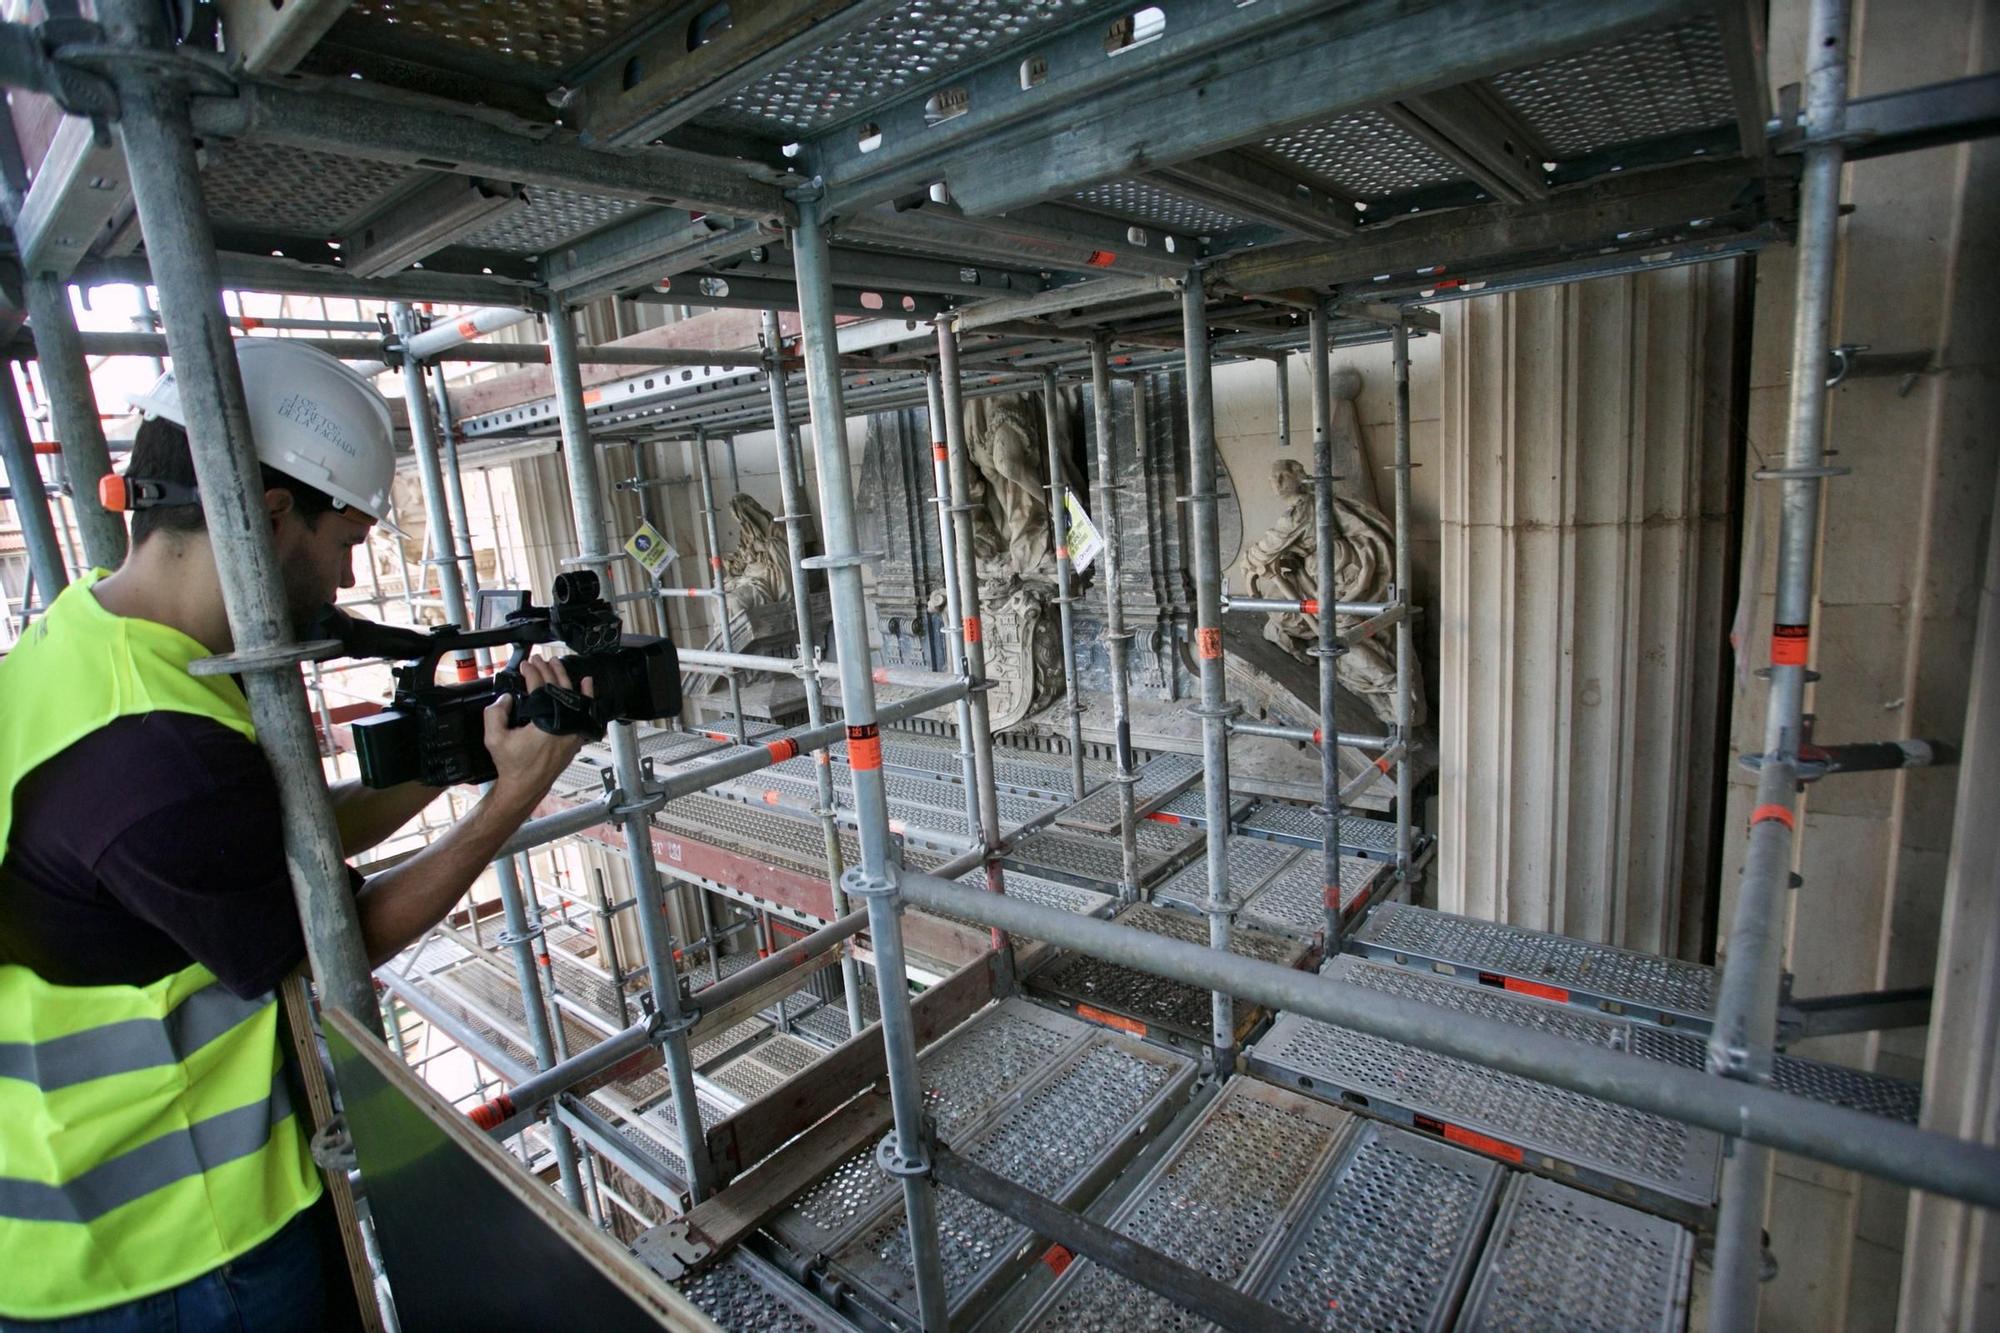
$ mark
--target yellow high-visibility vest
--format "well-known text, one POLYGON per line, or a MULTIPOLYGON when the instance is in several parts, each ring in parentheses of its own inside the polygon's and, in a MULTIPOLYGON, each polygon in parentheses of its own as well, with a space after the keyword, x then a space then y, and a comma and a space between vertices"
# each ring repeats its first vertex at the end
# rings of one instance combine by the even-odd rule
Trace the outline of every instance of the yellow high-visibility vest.
MULTIPOLYGON (((105 1308, 175 1287, 251 1250, 318 1198, 321 1184, 286 1090, 275 994, 244 1001, 220 985, 208 968, 196 963, 148 985, 51 985, 25 966, 0 963, 0 1257, 0 1316, 45 1320, 105 1308)), ((14 790, 36 767, 117 718, 163 710, 208 717, 254 740, 247 700, 231 678, 189 676, 188 664, 207 650, 177 629, 104 611, 91 591, 102 570, 68 587, 0 664, 0 856, 12 823, 14 790)))

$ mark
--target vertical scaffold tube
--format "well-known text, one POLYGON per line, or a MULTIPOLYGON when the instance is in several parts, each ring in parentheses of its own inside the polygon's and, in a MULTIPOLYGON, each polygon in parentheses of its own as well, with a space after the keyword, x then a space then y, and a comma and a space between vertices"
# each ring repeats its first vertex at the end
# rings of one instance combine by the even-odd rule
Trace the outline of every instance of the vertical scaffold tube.
POLYGON ((27 551, 31 572, 41 605, 46 608, 68 584, 68 570, 48 500, 44 481, 20 401, 17 382, 9 368, 5 383, 0 385, 0 462, 4 462, 17 517, 27 551))
MULTIPOLYGON (((959 583, 959 559, 955 535, 960 525, 954 522, 951 503, 941 377, 934 365, 925 373, 932 442, 932 474, 940 542, 940 561, 946 601, 944 633, 949 671, 969 675, 964 646, 963 601, 959 583)), ((967 833, 974 838, 983 837, 979 815, 977 778, 971 738, 971 704, 968 698, 960 698, 955 706, 967 833)))
MULTIPOLYGON (((476 614, 480 588, 463 477, 459 461, 458 440, 452 419, 449 394, 442 368, 433 369, 432 390, 450 521, 453 528, 455 546, 462 564, 462 577, 469 611, 476 614)), ((490 652, 482 653, 482 665, 486 665, 490 652)))
MULTIPOLYGON (((697 429, 692 446, 697 457, 701 499, 714 597, 720 619, 723 650, 734 654, 735 641, 719 546, 719 524, 714 495, 708 437, 705 430, 697 429)), ((747 745, 747 732, 738 673, 735 668, 725 668, 725 675, 738 745, 747 745)))
MULTIPOLYGON (((244 397, 221 297, 220 273, 189 120, 188 92, 154 62, 117 61, 121 114, 117 126, 178 382, 202 504, 236 652, 269 652, 293 642, 290 616, 270 535, 244 397)), ((380 1014, 300 674, 294 664, 247 668, 242 674, 256 730, 279 787, 287 857, 307 948, 322 1003, 341 1008, 369 1031, 380 1034, 380 1014)), ((171 45, 161 8, 147 0, 103 0, 96 12, 115 44, 161 54, 171 45)))
MULTIPOLYGON (((661 1043, 691 1195, 698 1201, 714 1191, 714 1174, 699 1113, 686 1034, 696 1016, 684 1010, 647 813, 634 808, 620 818, 654 1011, 664 1016, 661 1043)), ((578 563, 604 574, 611 563, 597 462, 588 427, 573 325, 561 296, 550 295, 548 309, 548 341, 578 543, 578 563)), ((612 722, 609 731, 616 783, 623 802, 637 806, 645 790, 633 723, 612 722)))
MULTIPOLYGON (((1211 363, 1203 286, 1199 270, 1190 270, 1182 294, 1191 479, 1190 508, 1196 601, 1196 655, 1198 660, 1200 701, 1192 711, 1201 719, 1206 810, 1206 861, 1209 883, 1207 904, 1211 947, 1225 952, 1229 948, 1234 910, 1229 898, 1227 845, 1229 826, 1228 706, 1221 608, 1221 579, 1216 488, 1217 465, 1212 396, 1211 363)), ((1227 1068, 1234 1056, 1233 999, 1219 990, 1212 995, 1214 1056, 1218 1070, 1227 1068)))
MULTIPOLYGON (((402 357, 401 375, 407 416, 446 618, 464 627, 471 624, 459 565, 437 438, 433 428, 422 362, 407 353, 402 357)), ((538 1069, 548 1069, 564 1056, 551 1025, 537 960, 543 929, 538 908, 532 908, 524 893, 515 859, 507 856, 492 863, 507 926, 501 940, 512 955, 529 1044, 538 1069)), ((573 1206, 584 1210, 585 1198, 569 1133, 558 1120, 551 1119, 547 1126, 563 1189, 573 1206)), ((412 307, 398 302, 391 309, 397 335, 406 342, 417 330, 412 307)), ((470 655, 456 658, 461 680, 476 673, 470 655)), ((477 924, 477 907, 468 894, 468 918, 477 924)))
POLYGON ((1108 334, 1098 331, 1091 342, 1093 408, 1098 466, 1098 523, 1105 542, 1098 576, 1105 591, 1106 627, 1117 772, 1121 861, 1120 898, 1127 903, 1138 901, 1135 786, 1137 779, 1131 736, 1129 665, 1131 634, 1125 629, 1120 581, 1122 526, 1118 500, 1116 429, 1108 334))
MULTIPOLYGON (((774 434, 774 450, 781 492, 781 520, 786 534, 799 658, 799 679, 804 690, 809 725, 817 729, 825 723, 824 704, 816 666, 810 596, 804 561, 809 522, 799 458, 793 447, 794 433, 786 391, 781 325, 776 310, 763 311, 763 331, 774 434)), ((813 753, 817 800, 831 894, 831 909, 836 920, 849 911, 841 883, 845 867, 837 822, 829 750, 821 749, 813 753)), ((843 949, 840 963, 850 1034, 858 1034, 865 1027, 860 971, 851 949, 843 949)))
POLYGON ((98 404, 76 325, 67 282, 51 273, 28 277, 23 284, 42 380, 48 395, 53 425, 68 477, 88 565, 115 570, 125 556, 128 540, 123 516, 105 509, 98 499, 98 481, 112 470, 98 404))
POLYGON ((1289 396, 1289 356, 1281 352, 1273 365, 1276 418, 1276 441, 1278 449, 1288 449, 1291 443, 1291 408, 1289 396))
POLYGON ((802 200, 792 238, 826 554, 817 561, 827 572, 863 864, 845 874, 850 895, 865 898, 876 957, 882 1033, 895 1128, 876 1153, 879 1164, 902 1181, 921 1326, 932 1333, 945 1333, 949 1323, 932 1183, 902 937, 901 906, 892 864, 867 630, 833 305, 830 258, 817 200, 802 200))
POLYGON ((1395 598, 1406 610, 1395 626, 1396 693, 1394 706, 1395 734, 1399 755, 1395 772, 1397 823, 1397 876, 1405 900, 1414 902, 1417 890, 1412 852, 1414 823, 1411 718, 1414 684, 1413 673, 1418 669, 1412 641, 1412 558, 1410 534, 1411 467, 1409 327, 1400 317, 1393 334, 1393 362, 1395 382, 1393 496, 1395 543, 1395 598))
POLYGON ((1332 446, 1328 314, 1323 303, 1311 312, 1309 330, 1310 381, 1313 417, 1314 483, 1317 559, 1316 570, 1319 641, 1313 652, 1317 660, 1324 826, 1322 831, 1323 899, 1325 914, 1325 954, 1338 952, 1342 938, 1341 885, 1341 851, 1343 811, 1340 788, 1337 706, 1337 666, 1342 647, 1334 608, 1339 599, 1336 578, 1339 525, 1334 500, 1334 462, 1332 446))
MULTIPOLYGON (((1784 466, 1759 478, 1779 480, 1782 499, 1763 759, 1707 1055, 1710 1071, 1749 1082, 1768 1083, 1771 1070, 1789 888, 1794 857, 1796 770, 1807 681, 1822 478, 1828 354, 1832 343, 1833 289, 1837 252, 1849 46, 1849 0, 1813 0, 1808 26, 1805 96, 1806 149, 1799 203, 1789 431, 1784 466)), ((1736 1330, 1756 1327, 1769 1150, 1737 1138, 1725 1160, 1712 1293, 1712 1327, 1736 1330)))
MULTIPOLYGON (((985 863, 987 890, 1004 893, 1004 878, 999 858, 1000 831, 986 677, 978 572, 971 529, 971 462, 964 430, 964 416, 955 328, 946 322, 937 324, 939 352, 938 373, 943 400, 945 437, 957 549, 966 671, 972 682, 970 697, 971 733, 980 825, 979 837, 987 852, 985 863)), ((996 930, 991 934, 996 948, 1004 947, 1004 933, 996 930)))
POLYGON ((1086 792, 1081 722, 1082 710, 1077 685, 1073 607, 1074 570, 1072 554, 1068 546, 1067 485, 1058 438, 1061 423, 1056 375, 1046 370, 1041 377, 1046 443, 1051 532, 1057 571, 1057 594, 1072 790, 1073 799, 1081 802, 1086 792))

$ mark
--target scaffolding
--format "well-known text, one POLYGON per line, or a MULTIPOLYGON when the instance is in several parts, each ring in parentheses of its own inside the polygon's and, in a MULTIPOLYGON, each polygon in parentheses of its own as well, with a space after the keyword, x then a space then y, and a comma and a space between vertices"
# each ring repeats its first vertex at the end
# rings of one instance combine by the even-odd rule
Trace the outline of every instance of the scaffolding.
MULTIPOLYGON (((571 1212, 609 1227, 613 1170, 649 1195, 630 1252, 560 1215, 547 1228, 667 1324, 772 1318, 843 1328, 833 1291, 863 1290, 871 1319, 942 1330, 1043 1256, 1051 1275, 1012 1298, 1036 1327, 1160 1300, 1231 1329, 1325 1326, 1327 1305, 1297 1295, 1315 1245, 1371 1243, 1365 1226, 1336 1226, 1356 1180, 1452 1181, 1426 1325, 1524 1300, 1497 1237, 1638 1236, 1658 1262, 1643 1315, 1681 1308, 1694 1224, 1716 1226, 1716 1326, 1754 1326, 1766 1156, 1781 1150, 2000 1207, 2000 1152, 1916 1128, 1899 1091, 1781 1055, 1780 926, 1791 855, 1818 498, 1838 183, 1849 134, 1844 0, 1816 0, 1804 120, 1771 121, 1750 9, 1734 3, 1104 5, 779 4, 609 21, 596 5, 549 4, 545 15, 224 0, 220 42, 169 32, 148 0, 100 0, 97 21, 0 26, 0 79, 68 112, 7 199, 29 318, 90 563, 115 563, 123 538, 92 497, 110 467, 84 356, 173 357, 236 647, 196 669, 240 674, 284 798, 286 846, 320 1003, 340 1043, 385 1050, 377 983, 509 1085, 446 1131, 470 1157, 527 1133, 546 1145, 571 1212), (1721 973, 1424 912, 1415 783, 1409 349, 1443 299, 1748 253, 1781 234, 1797 187, 1800 294, 1784 497, 1768 732, 1728 965, 1721 973), (327 799, 302 670, 329 645, 292 642, 261 507, 223 290, 369 297, 396 303, 385 336, 313 341, 399 370, 444 617, 469 625, 477 587, 461 473, 494 441, 558 439, 575 523, 572 565, 606 574, 618 557, 597 452, 611 442, 691 444, 711 578, 683 591, 720 611, 722 651, 682 650, 682 663, 726 677, 732 730, 703 738, 612 724, 608 751, 495 861, 514 1008, 470 908, 471 948, 371 974, 327 799), (1042 396, 1065 693, 1057 764, 1024 784, 992 735, 965 401, 1002 392, 1042 396), (1199 768, 1141 760, 1133 741, 1121 553, 1117 380, 1171 372, 1184 386, 1199 768), (1222 571, 1212 368, 1231 359, 1271 365, 1285 436, 1289 364, 1303 354, 1311 384, 1316 598, 1233 597, 1222 571), (942 564, 944 671, 873 665, 847 420, 924 410, 942 564), (1341 599, 1330 357, 1339 346, 1392 344, 1394 572, 1387 601, 1341 599), (793 656, 737 653, 719 556, 710 441, 773 431, 795 619, 793 656), (1057 410, 1064 384, 1089 387, 1113 738, 1109 766, 1086 754, 1057 410), (793 812, 796 894, 735 889, 768 939, 760 960, 725 951, 704 891, 699 939, 673 938, 675 885, 730 887, 680 850, 761 808, 793 812), (1314 618, 1318 726, 1250 722, 1228 699, 1226 611, 1314 618), (580 345, 575 312, 601 298, 761 311, 760 346, 695 350, 580 345), (588 894, 594 966, 556 948, 524 852, 585 833, 618 850, 630 895, 588 894), (1232 734, 1319 746, 1319 803, 1247 816, 1229 779, 1232 734), (1342 652, 1392 632, 1396 690, 1383 734, 1343 733, 1334 717, 1342 652), (444 362, 547 363, 545 397, 454 419, 444 362), (68 289, 118 281, 156 287, 164 333, 78 334, 68 289), (1051 956, 1169 987, 1147 1019, 1090 1004, 1043 968, 1051 956), (1175 1229, 1176 1202, 1203 1171, 1229 1183, 1242 1252, 1175 1229), (750 732, 738 672, 796 676, 807 724, 750 732), (1077 1111, 1075 1160, 1042 1143, 1047 1174, 1014 1172, 1037 1097, 1077 1111), (905 982, 942 919, 987 932, 915 998, 905 982), (1394 832, 1357 871, 1351 804, 1392 783, 1394 832), (1592 1150, 1607 1111, 1654 1136, 1648 1176, 1592 1150), (1547 1115, 1536 1129, 1478 1104, 1440 1109, 1446 1075, 1547 1115), (1111 810, 1090 876, 1065 873, 1094 793, 1111 810), (809 549, 798 411, 809 417, 822 552, 809 549), (953 745, 916 747, 883 730, 948 709, 953 745), (838 961, 841 1001, 794 1013, 793 997, 838 961), (1651 1204, 1564 1203, 1549 1173, 1651 1204), (1550 968, 1585 953, 1574 988, 1508 962, 1532 946, 1550 968), (827 592, 835 659, 816 654, 811 579, 827 592), (1534 998, 1508 1008, 1461 984, 1491 975, 1534 998), (832 1189, 860 1198, 835 1228, 811 1204, 832 1189), (957 841, 898 837, 912 808, 957 841), (539 317, 542 345, 480 341, 539 317), (1206 1022, 1173 1022, 1189 991, 1207 996, 1206 1022), (636 922, 640 958, 619 956, 618 917, 636 922), (584 364, 635 367, 585 391, 584 364), (982 1228, 1020 1239, 968 1258, 982 1228), (1341 750, 1371 757, 1343 786, 1341 750)), ((13 383, 0 387, 0 439, 43 603, 66 575, 13 383)), ((1855 104, 1874 153, 1983 131, 1919 90, 1855 104)))

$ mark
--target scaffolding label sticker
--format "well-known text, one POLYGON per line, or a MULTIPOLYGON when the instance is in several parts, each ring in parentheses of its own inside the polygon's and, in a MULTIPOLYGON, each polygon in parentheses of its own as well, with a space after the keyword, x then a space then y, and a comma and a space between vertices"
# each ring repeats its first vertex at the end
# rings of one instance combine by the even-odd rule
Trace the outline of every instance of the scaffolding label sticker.
POLYGON ((642 522, 639 528, 624 545, 625 551, 657 580, 665 567, 678 556, 660 532, 649 523, 642 522))
POLYGON ((1069 522, 1064 539, 1074 571, 1079 574, 1085 573, 1104 546, 1104 540, 1075 491, 1067 491, 1065 495, 1065 508, 1069 522))

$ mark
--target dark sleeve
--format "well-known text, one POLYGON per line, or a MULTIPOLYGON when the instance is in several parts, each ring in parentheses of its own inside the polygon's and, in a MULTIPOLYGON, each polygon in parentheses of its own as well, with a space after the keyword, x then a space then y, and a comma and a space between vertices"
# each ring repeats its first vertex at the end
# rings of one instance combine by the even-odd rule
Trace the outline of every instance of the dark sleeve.
POLYGON ((294 904, 283 843, 283 826, 275 779, 260 748, 219 726, 192 748, 183 796, 137 819, 106 844, 95 868, 101 886, 128 910, 162 931, 238 996, 248 999, 274 989, 305 957, 303 937, 294 904))

